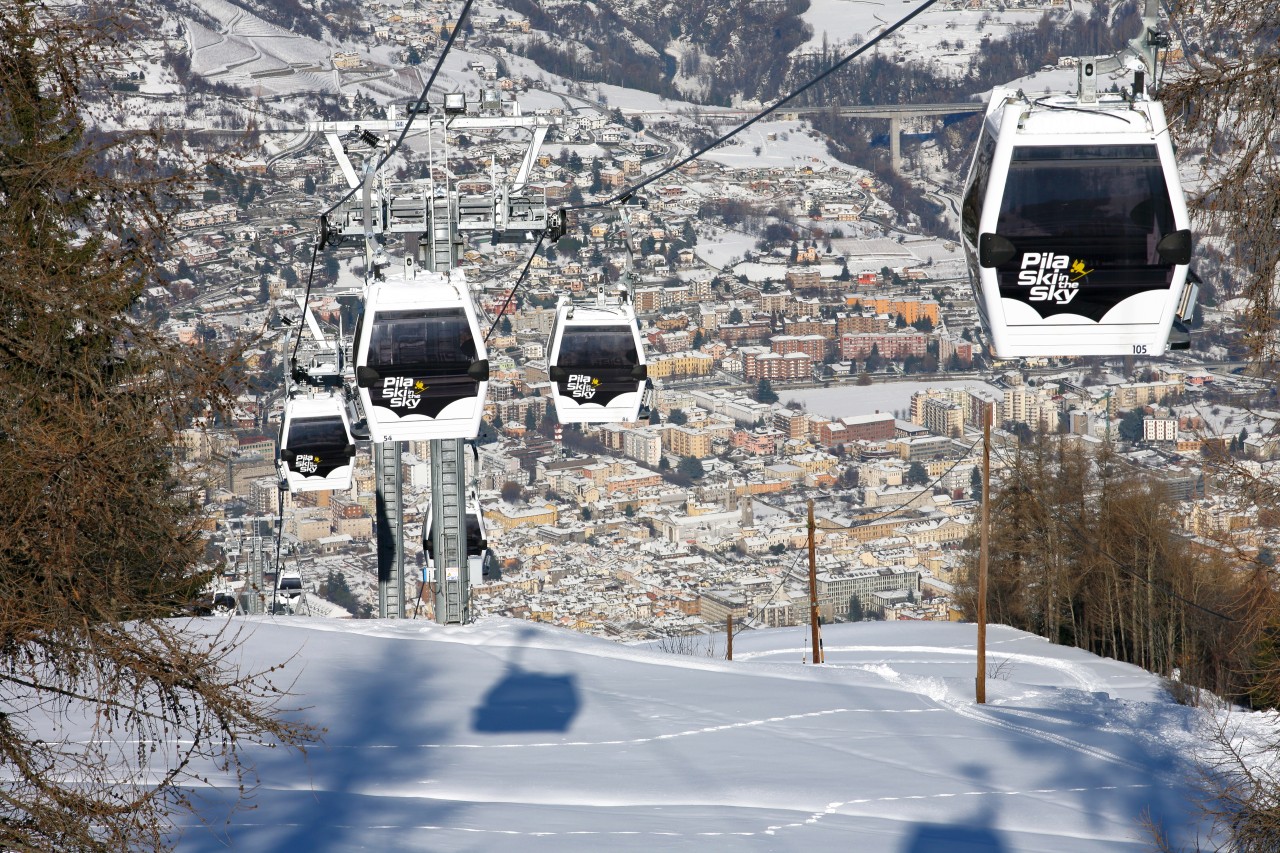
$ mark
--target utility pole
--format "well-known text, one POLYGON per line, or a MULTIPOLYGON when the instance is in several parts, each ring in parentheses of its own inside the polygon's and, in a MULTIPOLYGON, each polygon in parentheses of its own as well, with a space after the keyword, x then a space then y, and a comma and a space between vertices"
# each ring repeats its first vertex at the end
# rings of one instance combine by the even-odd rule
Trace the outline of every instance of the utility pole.
POLYGON ((730 612, 727 617, 726 634, 727 632, 727 647, 726 660, 733 661, 733 616, 730 612))
POLYGON ((821 645, 818 601, 817 597, 815 524, 814 513, 814 503, 811 498, 808 502, 808 574, 810 609, 811 641, 813 652, 813 663, 818 664, 824 663, 824 657, 821 645))
POLYGON ((983 466, 980 529, 980 552, 977 601, 977 653, 976 704, 986 704, 986 638, 987 616, 987 584, 990 530, 989 508, 990 502, 990 448, 992 417, 992 404, 988 403, 983 406, 983 466))

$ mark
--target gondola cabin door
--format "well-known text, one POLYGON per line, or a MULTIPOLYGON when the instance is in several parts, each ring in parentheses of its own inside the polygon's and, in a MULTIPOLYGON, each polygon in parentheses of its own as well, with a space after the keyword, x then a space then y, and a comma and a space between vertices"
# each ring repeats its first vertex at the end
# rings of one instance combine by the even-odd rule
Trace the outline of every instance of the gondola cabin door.
MULTIPOLYGON (((485 528, 479 505, 473 502, 468 502, 465 518, 465 556, 468 568, 467 576, 469 585, 478 585, 499 579, 500 571, 487 541, 485 528)), ((436 569, 433 539, 433 523, 432 512, 429 506, 424 522, 422 546, 428 574, 436 569)))

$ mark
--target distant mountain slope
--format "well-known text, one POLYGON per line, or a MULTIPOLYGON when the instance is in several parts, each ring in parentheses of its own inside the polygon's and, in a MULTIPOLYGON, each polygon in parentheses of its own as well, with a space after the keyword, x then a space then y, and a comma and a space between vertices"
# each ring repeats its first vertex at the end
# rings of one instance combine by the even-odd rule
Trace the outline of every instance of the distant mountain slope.
POLYGON ((699 96, 709 102, 727 104, 737 95, 750 98, 775 96, 787 69, 789 54, 808 39, 812 31, 799 15, 808 9, 809 0, 692 0, 683 3, 661 0, 504 0, 504 5, 528 18, 533 28, 552 37, 537 36, 515 46, 548 71, 577 80, 592 80, 643 89, 672 97, 699 96))
MULTIPOLYGON (((217 0, 218 5, 241 9, 269 23, 291 32, 320 40, 327 34, 345 38, 364 28, 365 5, 353 0, 326 0, 322 3, 307 2, 303 0, 217 0)), ((150 0, 154 6, 174 14, 212 25, 217 19, 217 13, 211 15, 205 7, 211 0, 150 0)))
POLYGON ((328 729, 324 745, 303 759, 271 750, 257 755, 263 780, 250 810, 223 827, 224 792, 201 792, 202 813, 214 827, 191 826, 178 850, 376 851, 792 851, 1094 853, 1146 850, 1139 821, 1145 810, 1184 840, 1196 827, 1186 824, 1191 711, 1170 702, 1150 674, 1007 628, 991 628, 989 706, 974 705, 973 625, 870 623, 825 627, 826 665, 803 666, 805 628, 743 633, 737 638, 735 662, 626 647, 535 624, 496 619, 450 629, 421 622, 290 620, 245 622, 247 663, 276 662, 296 652, 290 667, 301 716, 328 729))

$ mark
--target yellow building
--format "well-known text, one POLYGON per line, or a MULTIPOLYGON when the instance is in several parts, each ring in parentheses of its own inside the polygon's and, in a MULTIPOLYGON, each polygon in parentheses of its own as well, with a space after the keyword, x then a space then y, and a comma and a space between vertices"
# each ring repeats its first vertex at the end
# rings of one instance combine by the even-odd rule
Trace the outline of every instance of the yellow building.
POLYGON ((531 507, 517 508, 506 505, 501 505, 496 508, 485 511, 484 515, 487 525, 498 531, 504 531, 519 527, 550 525, 555 525, 558 520, 558 509, 553 505, 548 505, 541 507, 531 507))
POLYGON ((712 441, 711 436, 700 429, 691 428, 686 426, 669 426, 662 432, 663 444, 670 452, 682 456, 691 456, 701 459, 712 455, 711 445, 712 441))
POLYGON ((711 355, 698 351, 688 351, 656 356, 647 362, 648 377, 655 379, 664 379, 670 377, 701 376, 710 375, 714 367, 714 360, 711 355))
POLYGON ((846 302, 849 306, 870 308, 877 314, 887 314, 891 316, 902 315, 909 325, 923 318, 927 318, 936 326, 939 322, 939 304, 932 300, 910 299, 872 298, 861 296, 851 296, 846 298, 846 302))

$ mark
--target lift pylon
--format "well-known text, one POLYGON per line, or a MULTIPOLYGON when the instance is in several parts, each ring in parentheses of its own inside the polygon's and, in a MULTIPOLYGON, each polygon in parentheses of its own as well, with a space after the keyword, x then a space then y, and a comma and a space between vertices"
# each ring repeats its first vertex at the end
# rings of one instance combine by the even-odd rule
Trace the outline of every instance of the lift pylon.
MULTIPOLYGON (((387 262, 381 243, 389 233, 417 236, 417 262, 431 271, 446 274, 457 265, 463 233, 487 233, 495 243, 534 241, 551 221, 544 196, 526 187, 536 154, 549 129, 561 121, 556 117, 522 115, 515 102, 469 104, 458 94, 447 96, 443 106, 434 106, 407 132, 428 134, 430 181, 390 184, 380 168, 383 150, 390 150, 390 134, 404 132, 407 120, 391 117, 385 121, 308 123, 308 131, 324 134, 349 187, 360 190, 321 219, 323 243, 332 245, 345 237, 364 240, 367 286, 374 282, 387 262), (448 130, 527 129, 532 138, 514 180, 487 193, 462 195, 448 183, 435 181, 437 157, 448 163, 448 130), (351 162, 352 152, 363 158, 361 170, 351 162)), ((432 528, 429 532, 435 557, 434 619, 446 625, 470 620, 468 563, 466 547, 466 471, 463 438, 430 439, 432 528)), ((400 463, 403 441, 374 441, 380 618, 405 617, 405 560, 403 486, 400 463)))

